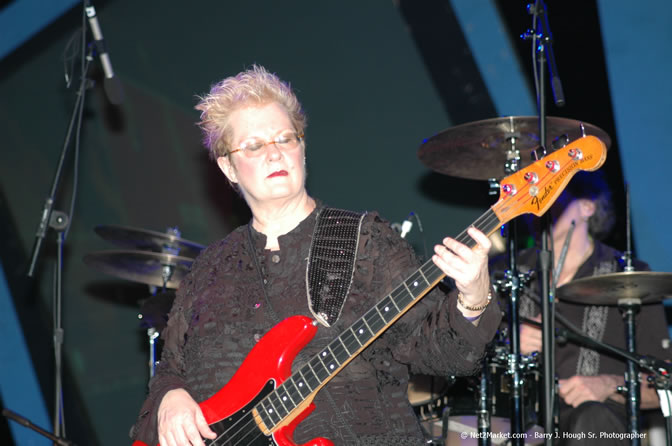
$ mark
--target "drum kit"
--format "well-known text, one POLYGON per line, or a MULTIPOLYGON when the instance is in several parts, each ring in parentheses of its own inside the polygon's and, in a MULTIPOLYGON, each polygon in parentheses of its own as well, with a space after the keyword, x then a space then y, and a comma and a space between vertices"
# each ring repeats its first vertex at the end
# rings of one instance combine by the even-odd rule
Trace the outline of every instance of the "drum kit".
MULTIPOLYGON (((524 356, 513 348, 509 333, 518 333, 521 321, 517 317, 509 317, 509 326, 500 331, 487 356, 480 376, 466 378, 417 376, 412 378, 409 388, 409 398, 433 444, 543 444, 544 396, 544 386, 540 377, 543 373, 538 356, 524 356), (516 442, 514 432, 528 440, 516 442), (500 436, 485 435, 489 432, 501 432, 500 436), (465 432, 473 432, 465 439, 465 432)), ((418 149, 418 157, 427 167, 441 174, 468 179, 490 181, 491 190, 500 188, 498 181, 534 162, 541 144, 538 129, 539 117, 503 117, 459 125, 444 131, 426 140, 418 149)), ((637 355, 635 333, 636 315, 642 305, 660 304, 665 296, 672 296, 672 273, 634 271, 629 257, 625 271, 574 280, 556 289, 555 299, 574 304, 618 307, 624 319, 627 351, 594 341, 582 334, 562 328, 564 335, 573 342, 619 355, 628 366, 625 376, 628 407, 630 433, 638 433, 639 387, 638 372, 640 368, 663 378, 662 388, 669 395, 669 383, 667 377, 672 370, 662 361, 637 355)), ((544 147, 555 149, 586 134, 595 135, 610 147, 610 137, 602 130, 594 126, 563 118, 546 117, 547 135, 544 147)), ((500 283, 498 288, 504 296, 511 287, 511 283, 500 283)), ((562 315, 555 314, 555 319, 563 323, 562 315)), ((557 424, 557 412, 553 419, 557 424)))
POLYGON ((114 225, 99 225, 94 230, 102 238, 123 249, 107 250, 90 253, 84 256, 84 263, 100 271, 123 279, 148 285, 150 296, 142 301, 138 315, 141 327, 147 330, 149 349, 149 377, 154 376, 157 359, 157 340, 167 321, 168 314, 173 303, 175 295, 174 291, 189 271, 194 259, 205 246, 182 238, 179 229, 172 227, 167 229, 164 233, 143 229, 114 225))

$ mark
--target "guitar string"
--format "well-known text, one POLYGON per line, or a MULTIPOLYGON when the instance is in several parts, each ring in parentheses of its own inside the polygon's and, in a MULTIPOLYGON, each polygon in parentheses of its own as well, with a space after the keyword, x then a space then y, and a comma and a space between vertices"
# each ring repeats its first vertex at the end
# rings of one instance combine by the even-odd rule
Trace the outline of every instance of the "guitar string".
MULTIPOLYGON (((230 444, 231 438, 223 438, 228 443, 220 443, 219 441, 223 439, 222 437, 226 434, 234 427, 242 421, 246 419, 248 420, 244 425, 240 426, 238 430, 233 433, 233 437, 242 433, 245 433, 238 442, 234 443, 234 446, 240 444, 240 442, 251 433, 256 433, 249 428, 251 427, 257 427, 256 422, 255 422, 251 413, 247 413, 225 431, 221 433, 214 439, 213 439, 211 444, 216 446, 230 444)), ((250 441, 256 440, 259 436, 264 434, 259 429, 256 436, 250 441)))

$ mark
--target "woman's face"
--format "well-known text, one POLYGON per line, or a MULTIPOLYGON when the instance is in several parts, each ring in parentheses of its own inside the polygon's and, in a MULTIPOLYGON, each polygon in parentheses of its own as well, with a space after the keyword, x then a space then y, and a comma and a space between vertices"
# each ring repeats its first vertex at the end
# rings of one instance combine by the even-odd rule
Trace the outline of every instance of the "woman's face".
MULTIPOLYGON (((295 145, 281 149, 274 144, 266 144, 251 156, 249 151, 242 150, 231 153, 225 157, 219 157, 217 161, 220 168, 230 181, 238 185, 246 201, 252 206, 256 204, 269 204, 276 200, 284 200, 302 195, 305 191, 305 144, 301 142, 295 145)), ((247 106, 234 111, 229 118, 232 135, 231 144, 232 150, 258 142, 265 143, 273 141, 279 136, 295 131, 288 115, 284 108, 275 102, 267 104, 247 106)))

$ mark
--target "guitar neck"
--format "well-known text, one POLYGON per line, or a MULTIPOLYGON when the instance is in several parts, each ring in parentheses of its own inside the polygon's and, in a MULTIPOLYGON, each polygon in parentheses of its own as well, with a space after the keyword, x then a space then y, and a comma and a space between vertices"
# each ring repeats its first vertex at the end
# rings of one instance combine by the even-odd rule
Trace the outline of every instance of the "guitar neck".
MULTIPOLYGON (((315 394, 346 365, 434 287, 446 275, 430 259, 330 343, 283 383, 258 403, 255 408, 265 425, 271 430, 282 422, 291 413, 311 401, 315 394)), ((473 226, 488 235, 494 232, 503 223, 490 208, 474 222, 473 226)), ((476 243, 464 229, 455 239, 472 249, 476 243)))

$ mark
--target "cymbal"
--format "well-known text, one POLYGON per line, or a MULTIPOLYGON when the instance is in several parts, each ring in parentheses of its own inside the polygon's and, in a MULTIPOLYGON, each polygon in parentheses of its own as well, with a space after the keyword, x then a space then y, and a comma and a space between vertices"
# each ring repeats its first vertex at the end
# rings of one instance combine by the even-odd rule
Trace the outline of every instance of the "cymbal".
POLYGON ((634 271, 630 272, 619 272, 574 280, 556 289, 556 295, 559 299, 564 301, 589 305, 618 305, 620 299, 640 299, 642 304, 661 302, 665 295, 672 295, 672 273, 643 271, 634 271))
POLYGON ((175 294, 174 290, 166 290, 168 291, 161 292, 149 297, 143 302, 138 316, 141 320, 141 326, 144 328, 155 328, 160 333, 165 327, 167 323, 169 313, 175 298, 175 294))
MULTIPOLYGON (((531 164, 536 160, 531 156, 540 144, 538 116, 509 116, 478 121, 462 124, 443 131, 426 140, 418 150, 418 157, 427 167, 441 174, 476 180, 501 179, 531 164)), ((566 134, 568 143, 583 136, 580 121, 565 118, 546 117, 546 152, 552 152, 553 140, 566 134)), ((603 141, 608 148, 612 141, 608 134, 599 128, 590 124, 583 123, 585 135, 594 135, 603 141)))
POLYGON ((124 248, 145 250, 156 252, 167 252, 171 254, 195 258, 204 247, 197 243, 183 239, 178 236, 179 232, 172 233, 169 231, 164 233, 143 229, 114 225, 100 225, 94 228, 95 232, 104 239, 124 248))
POLYGON ((90 253, 84 256, 84 263, 105 273, 136 282, 162 287, 164 286, 164 274, 167 274, 165 288, 177 288, 180 282, 189 271, 192 265, 193 259, 170 254, 145 251, 119 250, 110 250, 90 253))

